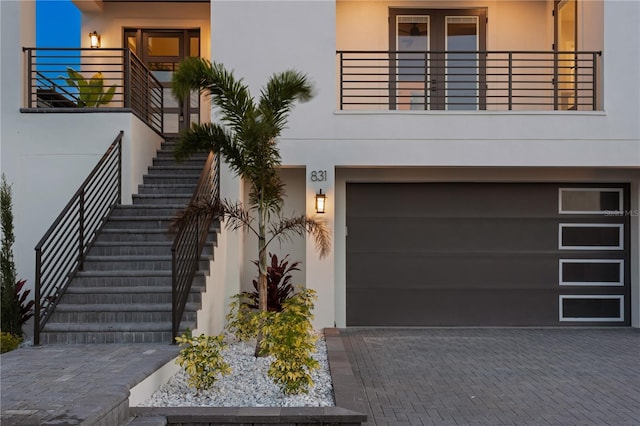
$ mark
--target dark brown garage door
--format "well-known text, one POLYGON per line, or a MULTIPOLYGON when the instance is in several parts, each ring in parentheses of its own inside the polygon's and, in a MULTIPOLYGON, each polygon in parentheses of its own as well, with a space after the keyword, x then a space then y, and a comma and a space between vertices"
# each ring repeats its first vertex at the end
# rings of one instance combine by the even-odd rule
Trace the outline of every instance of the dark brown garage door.
POLYGON ((422 183, 349 183, 347 189, 347 326, 428 326, 557 325, 629 324, 629 261, 627 189, 625 185, 422 183))

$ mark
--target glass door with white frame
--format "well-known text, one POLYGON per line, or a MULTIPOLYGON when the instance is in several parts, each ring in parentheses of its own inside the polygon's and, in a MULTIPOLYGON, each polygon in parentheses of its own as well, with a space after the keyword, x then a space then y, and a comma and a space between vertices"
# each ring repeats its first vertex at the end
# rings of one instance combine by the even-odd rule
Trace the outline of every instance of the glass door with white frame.
POLYGON ((390 109, 407 110, 473 110, 485 108, 484 89, 485 79, 483 70, 481 52, 485 49, 486 13, 484 9, 439 10, 417 9, 390 9, 390 109))

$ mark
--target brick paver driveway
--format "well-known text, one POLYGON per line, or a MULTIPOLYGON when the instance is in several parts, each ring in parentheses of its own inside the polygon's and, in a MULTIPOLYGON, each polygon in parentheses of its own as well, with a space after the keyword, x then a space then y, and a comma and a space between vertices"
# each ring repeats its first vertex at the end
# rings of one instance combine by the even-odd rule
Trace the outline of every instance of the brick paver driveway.
POLYGON ((362 381, 368 402, 369 425, 635 425, 640 425, 640 329, 609 329, 472 329, 370 329, 349 328, 340 331, 354 371, 362 381))

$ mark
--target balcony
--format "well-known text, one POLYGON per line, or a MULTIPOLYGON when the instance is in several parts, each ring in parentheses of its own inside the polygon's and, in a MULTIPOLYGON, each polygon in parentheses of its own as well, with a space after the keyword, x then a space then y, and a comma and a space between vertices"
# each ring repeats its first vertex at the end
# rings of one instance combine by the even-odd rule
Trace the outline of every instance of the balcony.
POLYGON ((112 48, 91 49, 81 48, 22 48, 26 56, 26 111, 71 112, 130 111, 160 135, 163 131, 163 88, 160 82, 135 54, 128 49, 112 48))
POLYGON ((338 0, 336 10, 336 34, 337 108, 346 111, 555 111, 593 111, 602 109, 602 60, 604 44, 603 1, 557 0, 534 0, 489 2, 418 0, 406 6, 388 0, 372 1, 338 0), (587 25, 590 31, 578 31, 587 25))
POLYGON ((601 52, 537 52, 515 51, 413 51, 409 52, 389 51, 338 51, 339 83, 339 110, 436 110, 461 111, 476 110, 501 111, 596 110, 598 103, 598 71, 601 52))

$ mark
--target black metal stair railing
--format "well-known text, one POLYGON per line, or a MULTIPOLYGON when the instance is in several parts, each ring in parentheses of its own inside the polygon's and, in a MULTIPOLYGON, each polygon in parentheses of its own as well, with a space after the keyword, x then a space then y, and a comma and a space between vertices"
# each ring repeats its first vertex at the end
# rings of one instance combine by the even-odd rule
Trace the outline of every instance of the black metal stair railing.
POLYGON ((115 206, 121 203, 122 169, 122 144, 123 132, 121 130, 98 163, 36 246, 35 303, 34 328, 34 344, 38 346, 41 332, 77 271, 82 270, 85 256, 115 206))
MULTIPOLYGON (((193 280, 198 269, 201 254, 207 241, 211 226, 215 216, 213 209, 207 209, 205 214, 190 215, 181 225, 177 232, 172 248, 172 342, 175 343, 175 338, 178 334, 182 318, 193 280)), ((219 201, 220 194, 219 179, 219 155, 210 152, 200 177, 199 181, 190 201, 190 205, 201 204, 205 206, 215 206, 219 201)))

